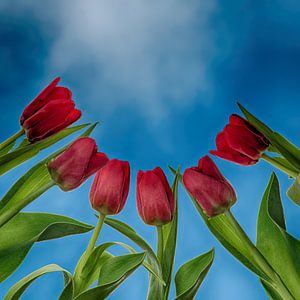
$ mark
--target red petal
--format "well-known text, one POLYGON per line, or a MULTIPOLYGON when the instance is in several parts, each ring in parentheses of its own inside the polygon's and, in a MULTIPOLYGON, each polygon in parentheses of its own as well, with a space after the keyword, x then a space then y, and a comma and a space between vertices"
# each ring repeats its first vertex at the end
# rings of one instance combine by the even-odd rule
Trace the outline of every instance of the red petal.
POLYGON ((57 77, 29 104, 24 110, 21 116, 20 120, 20 124, 23 125, 23 124, 27 118, 28 118, 31 116, 42 107, 45 103, 45 98, 53 91, 60 80, 60 77, 57 77))
POLYGON ((170 208, 170 204, 165 189, 164 185, 159 177, 152 171, 147 171, 143 173, 139 173, 137 179, 137 199, 138 209, 141 216, 145 223, 151 225, 159 225, 164 224, 172 220, 172 212, 170 208))
POLYGON ((52 177, 60 187, 64 190, 71 190, 79 186, 83 181, 84 176, 91 158, 97 148, 95 141, 92 138, 84 137, 80 138, 71 144, 64 152, 54 159, 48 164, 48 168, 52 177))
POLYGON ((184 172, 183 179, 184 185, 196 200, 204 211, 208 217, 212 217, 221 213, 229 209, 230 206, 234 204, 236 200, 236 196, 234 191, 230 184, 226 181, 220 181, 195 171, 193 168, 189 168, 184 172))
POLYGON ((174 200, 173 196, 172 191, 165 175, 163 171, 160 167, 156 167, 153 171, 161 180, 165 188, 166 193, 170 204, 170 208, 173 214, 175 206, 174 204, 174 200))
POLYGON ((225 180, 225 179, 214 162, 208 155, 205 156, 199 160, 198 165, 200 172, 208 176, 210 176, 218 180, 225 180))

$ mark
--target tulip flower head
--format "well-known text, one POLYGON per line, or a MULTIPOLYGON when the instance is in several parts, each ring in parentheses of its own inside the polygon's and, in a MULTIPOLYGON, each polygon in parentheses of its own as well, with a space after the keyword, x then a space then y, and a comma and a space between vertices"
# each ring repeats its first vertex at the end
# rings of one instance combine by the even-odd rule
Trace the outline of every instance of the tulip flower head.
POLYGON ((153 225, 157 226, 167 224, 172 220, 174 212, 174 201, 171 189, 169 185, 166 177, 160 166, 152 170, 143 172, 144 171, 139 171, 137 177, 136 195, 138 212, 143 220, 146 224, 153 225))
POLYGON ((74 142, 63 152, 58 156, 51 160, 48 164, 48 169, 51 176, 53 180, 61 189, 65 191, 69 191, 74 189, 81 185, 88 177, 95 173, 101 168, 108 162, 107 156, 103 153, 97 152, 97 148, 96 143, 92 138, 87 137, 83 137, 78 139, 74 142))
POLYGON ((90 201, 93 208, 104 215, 114 215, 119 213, 123 208, 125 204, 128 194, 129 190, 130 178, 130 164, 126 161, 122 161, 117 159, 113 159, 108 162, 105 166, 98 171, 93 182, 90 193, 90 201))
POLYGON ((236 201, 236 195, 234 190, 228 181, 224 177, 219 170, 211 158, 207 156, 205 156, 199 160, 198 167, 192 167, 185 170, 183 177, 183 182, 185 187, 188 191, 194 198, 208 217, 212 217, 223 213, 229 209, 236 201))
POLYGON ((57 85, 61 78, 56 78, 24 109, 20 119, 20 125, 23 127, 30 142, 35 142, 46 138, 64 129, 76 121, 81 117, 81 111, 75 108, 75 104, 72 99, 72 94, 69 88, 57 86, 57 85))
POLYGON ((217 150, 211 150, 210 153, 221 158, 234 162, 238 164, 247 166, 257 163, 260 158, 262 154, 269 146, 269 142, 265 136, 259 131, 250 123, 248 121, 237 115, 233 114, 230 117, 228 126, 226 125, 223 131, 217 135, 216 142, 217 150))

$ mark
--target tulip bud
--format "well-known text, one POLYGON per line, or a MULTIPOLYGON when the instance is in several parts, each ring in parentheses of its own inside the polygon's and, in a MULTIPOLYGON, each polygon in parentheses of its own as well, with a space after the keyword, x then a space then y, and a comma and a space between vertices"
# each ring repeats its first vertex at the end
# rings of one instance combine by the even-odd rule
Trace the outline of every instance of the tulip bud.
POLYGON ((262 154, 269 146, 269 142, 265 136, 259 131, 250 123, 248 121, 237 115, 233 114, 230 117, 228 126, 227 124, 223 131, 217 135, 216 142, 217 150, 210 151, 210 153, 221 158, 234 162, 238 164, 247 166, 257 163, 260 158, 262 154))
POLYGON ((105 166, 98 171, 93 182, 90 193, 90 201, 93 208, 104 215, 111 215, 118 214, 123 208, 125 204, 128 194, 129 190, 130 178, 130 164, 126 161, 122 161, 117 159, 113 159, 108 162, 105 166))
POLYGON ((136 195, 138 212, 145 223, 151 225, 163 225, 168 223, 172 220, 174 212, 174 201, 171 189, 169 185, 166 177, 164 173, 160 167, 158 167, 153 170, 149 171, 139 171, 137 176, 137 180, 136 195))
POLYGON ((81 117, 81 111, 75 108, 75 102, 71 99, 72 93, 68 88, 57 86, 60 78, 57 78, 49 84, 24 110, 21 116, 20 121, 21 126, 23 127, 30 142, 35 142, 46 138, 64 129, 76 121, 81 117))
POLYGON ((207 156, 205 156, 199 160, 198 167, 189 168, 184 172, 183 179, 184 186, 195 199, 208 217, 212 217, 223 213, 231 207, 236 201, 236 195, 234 190, 230 184, 223 176, 211 158, 207 156))
POLYGON ((62 153, 58 156, 51 160, 48 164, 48 169, 53 180, 61 189, 65 191, 69 191, 76 188, 80 185, 90 176, 96 172, 105 165, 108 161, 107 156, 103 153, 97 152, 97 148, 96 143, 93 139, 87 137, 83 137, 78 139, 74 142, 62 153))

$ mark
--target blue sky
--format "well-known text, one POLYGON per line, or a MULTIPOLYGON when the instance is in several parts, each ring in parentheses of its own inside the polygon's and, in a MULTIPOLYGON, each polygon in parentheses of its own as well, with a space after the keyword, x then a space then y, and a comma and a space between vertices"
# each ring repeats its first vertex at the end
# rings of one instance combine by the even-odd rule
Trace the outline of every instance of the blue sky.
MULTIPOLYGON (((118 217, 131 225, 155 247, 155 229, 143 224, 137 214, 135 206, 135 176, 139 169, 152 169, 159 164, 165 170, 171 182, 172 178, 167 169, 167 164, 180 165, 182 169, 196 164, 198 159, 214 147, 215 134, 222 129, 231 113, 238 112, 236 105, 237 100, 272 127, 285 135, 297 144, 300 138, 299 126, 300 90, 299 80, 300 56, 300 4, 297 0, 251 1, 181 1, 177 0, 89 1, 14 1, 2 0, 0 4, 0 90, 2 109, 0 116, 1 140, 18 130, 18 120, 24 106, 51 80, 60 74, 63 84, 71 88, 77 105, 83 112, 82 121, 102 121, 93 135, 101 149, 110 156, 130 161, 132 172, 131 190, 125 209, 118 217)), ((244 300, 267 299, 257 279, 225 251, 210 234, 182 189, 180 189, 180 226, 178 240, 176 267, 214 246, 216 250, 215 262, 196 299, 240 299, 242 294, 244 300)), ((251 238, 255 239, 256 218, 261 197, 272 168, 263 162, 251 167, 241 167, 215 158, 219 167, 236 189, 239 198, 232 210, 251 238)), ((0 288, 0 298, 19 279, 36 269, 49 263, 56 263, 71 271, 87 244, 90 233, 58 240, 36 244, 19 269, 0 288)), ((27 211, 46 211, 67 215, 94 225, 95 220, 88 198, 91 179, 74 192, 64 193, 57 188, 52 189, 29 206, 27 211)), ((141 268, 109 298, 113 300, 145 299, 148 274, 141 268)), ((62 277, 56 273, 39 279, 24 295, 24 299, 56 299, 62 287, 62 277)), ((299 210, 284 194, 291 181, 277 171, 281 183, 283 200, 289 232, 299 237, 299 210)), ((33 160, 12 171, 1 178, 0 194, 4 194, 12 183, 26 170, 45 155, 48 150, 33 160)), ((128 241, 108 228, 104 228, 99 241, 128 241)), ((113 253, 122 253, 117 247, 113 253)))

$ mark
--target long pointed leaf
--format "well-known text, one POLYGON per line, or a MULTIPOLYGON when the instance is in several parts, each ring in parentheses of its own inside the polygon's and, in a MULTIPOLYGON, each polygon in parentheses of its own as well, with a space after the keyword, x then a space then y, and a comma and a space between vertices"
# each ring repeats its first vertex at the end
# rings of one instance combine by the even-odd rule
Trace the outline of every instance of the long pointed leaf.
MULTIPOLYGON (((105 223, 115 229, 121 233, 126 236, 141 248, 146 251, 147 255, 147 260, 152 267, 152 268, 159 277, 162 277, 162 272, 159 263, 155 254, 151 247, 147 242, 134 231, 131 227, 124 223, 115 219, 110 218, 106 218, 105 223)), ((148 294, 147 299, 150 300, 163 300, 163 292, 162 285, 161 281, 156 278, 155 276, 151 276, 150 279, 148 294)))
POLYGON ((176 274, 175 280, 176 288, 176 296, 175 300, 190 300, 194 299, 201 284, 208 272, 213 262, 214 256, 214 248, 212 250, 193 259, 181 266, 176 274))
MULTIPOLYGON (((56 272, 62 272, 64 276, 65 282, 65 290, 64 288, 65 294, 64 299, 66 300, 67 298, 67 294, 70 295, 68 299, 72 299, 73 288, 72 285, 72 275, 66 270, 57 265, 53 264, 52 264, 45 266, 33 272, 15 284, 9 291, 4 298, 4 300, 18 300, 29 286, 37 279, 42 276, 49 273, 56 272)), ((62 298, 59 299, 62 300, 62 298)))
POLYGON ((131 254, 114 257, 110 258, 105 262, 101 268, 100 273, 99 279, 98 286, 92 289, 86 291, 77 296, 74 300, 104 300, 127 278, 143 263, 145 257, 145 253, 139 253, 135 254, 131 254))
POLYGON ((0 157, 0 175, 2 175, 11 169, 37 155, 41 150, 45 149, 66 137, 80 130, 89 125, 90 124, 84 124, 65 129, 62 131, 46 139, 33 144, 26 145, 22 147, 10 152, 0 157))
MULTIPOLYGON (((0 227, 8 220, 21 210, 24 207, 34 200, 52 186, 53 182, 51 178, 46 165, 48 161, 59 154, 65 150, 67 146, 65 146, 60 149, 43 160, 38 163, 28 171, 21 177, 18 180, 10 189, 3 198, 0 202, 0 227)), ((81 136, 86 136, 90 135, 93 130, 97 124, 97 123, 88 128, 81 136)))
POLYGON ((90 231, 93 227, 70 218, 58 215, 43 213, 19 213, 12 219, 3 226, 0 230, 0 282, 2 282, 14 272, 22 262, 35 242, 59 238, 69 235, 84 233, 90 231))
POLYGON ((281 278, 285 285, 291 292, 295 299, 300 299, 300 241, 287 233, 285 223, 284 214, 280 197, 279 185, 278 180, 275 174, 272 174, 268 185, 263 197, 259 213, 257 227, 257 246, 258 248, 276 272, 281 278))
POLYGON ((166 284, 164 291, 164 299, 168 299, 172 279, 172 275, 175 257, 177 237, 178 219, 178 183, 180 171, 178 167, 174 180, 172 187, 172 191, 174 199, 175 206, 175 210, 172 222, 169 223, 163 226, 162 231, 163 229, 164 246, 163 263, 162 270, 163 274, 163 278, 166 284))

